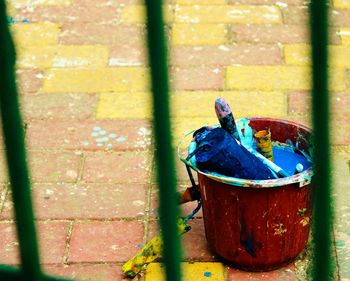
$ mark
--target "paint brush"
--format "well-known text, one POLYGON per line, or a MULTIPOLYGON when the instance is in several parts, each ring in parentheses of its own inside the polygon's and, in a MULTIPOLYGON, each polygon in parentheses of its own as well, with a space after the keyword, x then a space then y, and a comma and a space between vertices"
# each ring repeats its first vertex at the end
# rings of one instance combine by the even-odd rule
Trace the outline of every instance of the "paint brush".
POLYGON ((222 128, 225 130, 236 139, 240 142, 240 139, 237 127, 231 110, 227 102, 222 98, 217 98, 215 101, 215 108, 216 114, 222 128))
MULTIPOLYGON (((123 264, 122 270, 126 277, 130 278, 134 278, 138 274, 139 274, 146 265, 155 260, 161 257, 162 255, 163 242, 161 234, 154 236, 149 242, 147 242, 141 250, 133 256, 130 260, 123 264)), ((178 234, 181 235, 189 231, 192 228, 186 224, 187 220, 179 218, 177 223, 178 227, 178 234)), ((200 210, 196 208, 197 211, 200 210)))
MULTIPOLYGON (((216 114, 218 118, 222 128, 225 130, 239 142, 240 140, 238 130, 231 110, 227 102, 222 98, 217 98, 215 101, 215 108, 216 114)), ((275 173, 280 177, 290 177, 282 168, 278 166, 250 147, 245 147, 249 152, 255 156, 266 165, 275 173)))

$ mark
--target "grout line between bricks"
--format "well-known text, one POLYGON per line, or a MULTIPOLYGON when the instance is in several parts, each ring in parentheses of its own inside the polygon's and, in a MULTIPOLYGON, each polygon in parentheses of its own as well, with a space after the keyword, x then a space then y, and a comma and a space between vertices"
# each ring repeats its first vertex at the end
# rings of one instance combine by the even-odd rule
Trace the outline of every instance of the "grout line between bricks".
POLYGON ((69 256, 70 244, 72 236, 73 227, 74 223, 74 221, 71 221, 68 227, 68 229, 66 239, 66 245, 63 258, 63 264, 68 265, 69 263, 69 256))
MULTIPOLYGON (((284 25, 288 25, 286 18, 286 15, 284 11, 285 8, 280 8, 279 6, 281 14, 281 19, 282 23, 280 24, 284 25)), ((287 6, 286 8, 288 8, 287 6)))
POLYGON ((289 98, 287 97, 289 97, 289 93, 288 92, 284 92, 284 102, 285 108, 284 115, 287 116, 288 116, 289 112, 289 101, 288 103, 289 98))
MULTIPOLYGON (((90 218, 84 219, 79 219, 73 218, 75 219, 55 218, 41 218, 34 220, 37 222, 78 222, 82 223, 95 222, 119 222, 126 221, 131 222, 131 221, 143 223, 141 222, 145 221, 141 218, 129 217, 125 217, 121 218, 108 218, 88 219, 90 218)), ((4 218, 6 219, 0 220, 0 223, 14 223, 15 219, 10 218, 12 219, 4 218)))
POLYGON ((223 91, 221 92, 229 91, 229 88, 228 90, 226 86, 227 82, 226 84, 227 80, 227 70, 228 66, 223 66, 222 70, 223 82, 221 91, 223 91))
POLYGON ((343 91, 345 91, 350 88, 350 70, 348 69, 344 69, 345 71, 345 76, 346 74, 345 80, 346 90, 343 91))
POLYGON ((340 273, 340 266, 338 256, 336 245, 336 235, 334 226, 333 224, 332 232, 333 240, 332 238, 333 244, 334 253, 335 259, 335 272, 334 274, 337 279, 337 281, 339 281, 341 280, 340 273))
MULTIPOLYGON (((149 239, 148 234, 149 236, 149 230, 150 224, 149 226, 152 199, 153 181, 153 176, 155 169, 155 163, 154 154, 153 154, 151 155, 150 156, 150 160, 152 164, 150 165, 149 178, 147 185, 148 187, 146 195, 146 200, 147 200, 145 209, 144 224, 144 229, 143 244, 147 243, 148 239, 149 239)), ((151 151, 155 150, 153 148, 151 151)))
MULTIPOLYGON (((69 266, 76 265, 82 266, 93 265, 109 265, 113 266, 118 265, 116 266, 121 266, 126 262, 124 261, 87 261, 79 261, 77 262, 71 262, 68 264, 69 266)), ((43 264, 53 266, 57 266, 61 267, 63 265, 60 263, 54 262, 56 263, 41 263, 43 264)), ((127 280, 122 280, 125 281, 127 280)))
POLYGON ((98 150, 90 149, 68 148, 42 148, 36 147, 38 148, 32 148, 26 147, 28 153, 26 154, 43 152, 52 153, 69 153, 73 152, 78 153, 88 153, 92 154, 105 153, 115 154, 122 153, 133 153, 135 152, 140 153, 147 152, 148 148, 141 149, 138 147, 122 149, 102 149, 98 150))
POLYGON ((7 195, 9 192, 9 186, 8 184, 4 184, 4 190, 3 190, 1 195, 0 198, 0 214, 2 214, 2 213, 6 199, 7 195))
POLYGON ((224 264, 224 280, 227 281, 228 281, 228 278, 229 266, 225 266, 224 264))
MULTIPOLYGON (((92 118, 93 120, 97 122, 102 120, 98 119, 97 118, 97 110, 99 107, 101 100, 101 93, 94 93, 97 95, 95 107, 94 112, 92 118)), ((108 62, 109 64, 109 59, 108 62)))
POLYGON ((277 42, 276 44, 278 47, 280 51, 281 61, 281 66, 287 65, 286 63, 284 49, 284 45, 287 45, 280 42, 277 42))
POLYGON ((150 215, 151 207, 151 201, 152 187, 150 182, 148 189, 147 188, 146 198, 147 202, 146 203, 145 213, 143 223, 144 227, 143 244, 143 245, 147 243, 148 238, 149 226, 150 215))
POLYGON ((86 158, 86 154, 84 153, 82 153, 80 159, 79 168, 77 178, 75 182, 73 183, 77 183, 81 181, 83 176, 83 174, 86 158))
POLYGON ((108 52, 107 61, 105 66, 103 67, 107 68, 111 66, 110 65, 109 63, 111 58, 112 47, 111 45, 107 45, 103 44, 102 46, 106 48, 108 52))

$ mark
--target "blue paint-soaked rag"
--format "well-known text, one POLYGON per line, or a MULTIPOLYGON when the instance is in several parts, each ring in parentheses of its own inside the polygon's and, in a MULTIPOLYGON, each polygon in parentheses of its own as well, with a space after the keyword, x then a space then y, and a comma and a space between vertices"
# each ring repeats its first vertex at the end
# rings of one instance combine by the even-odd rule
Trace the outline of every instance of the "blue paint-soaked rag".
POLYGON ((246 179, 258 180, 271 179, 275 178, 270 169, 257 158, 235 140, 231 135, 221 128, 202 127, 194 133, 194 139, 197 144, 195 149, 188 158, 190 158, 195 155, 197 168, 205 172, 213 172, 232 177, 246 179))

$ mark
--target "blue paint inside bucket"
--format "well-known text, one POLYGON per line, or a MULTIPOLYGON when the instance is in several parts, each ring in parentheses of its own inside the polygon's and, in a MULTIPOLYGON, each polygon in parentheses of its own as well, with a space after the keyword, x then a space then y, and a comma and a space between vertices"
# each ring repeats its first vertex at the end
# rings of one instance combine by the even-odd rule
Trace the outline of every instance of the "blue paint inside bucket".
POLYGON ((303 171, 304 171, 311 167, 312 165, 305 157, 297 153, 296 153, 289 148, 279 147, 281 146, 274 146, 273 149, 274 160, 275 164, 282 168, 284 170, 290 175, 294 175, 296 166, 299 163, 303 165, 303 171))

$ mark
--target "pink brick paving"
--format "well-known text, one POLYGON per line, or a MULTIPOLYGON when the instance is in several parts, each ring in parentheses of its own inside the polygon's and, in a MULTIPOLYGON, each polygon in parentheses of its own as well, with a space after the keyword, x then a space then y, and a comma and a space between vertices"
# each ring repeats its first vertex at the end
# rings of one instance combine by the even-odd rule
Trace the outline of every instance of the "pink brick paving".
MULTIPOLYGON (((144 19, 139 9, 143 2, 139 0, 99 1, 79 0, 59 1, 53 6, 47 0, 35 1, 30 5, 18 0, 12 0, 11 15, 19 20, 28 19, 28 24, 14 24, 13 29, 19 34, 16 43, 20 61, 17 72, 32 184, 32 191, 42 263, 45 271, 52 274, 85 280, 108 281, 122 281, 121 265, 156 233, 157 211, 158 204, 152 141, 150 117, 141 109, 128 107, 137 117, 120 107, 139 97, 137 104, 147 105, 141 98, 150 92, 142 72, 147 66, 144 19), (130 71, 115 78, 114 84, 87 89, 88 77, 97 81, 105 79, 99 74, 121 69, 130 71), (76 81, 68 81, 72 74, 83 70, 97 77, 76 75, 76 81), (119 95, 125 99, 111 104, 112 98, 119 95), (65 73, 60 79, 53 79, 52 73, 65 73), (100 50, 99 55, 91 56, 92 50, 100 50)), ((181 108, 173 108, 174 137, 177 141, 181 133, 207 121, 207 115, 202 108, 212 109, 213 104, 195 106, 201 101, 209 102, 208 96, 223 96, 233 103, 232 108, 252 116, 270 116, 273 112, 278 117, 310 125, 310 96, 304 85, 299 85, 294 89, 280 89, 276 84, 263 89, 255 86, 254 72, 249 85, 242 84, 240 88, 230 86, 229 67, 250 66, 262 71, 266 66, 274 66, 282 71, 291 66, 286 57, 285 48, 292 44, 309 44, 307 24, 307 3, 302 0, 212 0, 167 0, 170 6, 166 29, 169 42, 169 60, 173 100, 188 95, 187 105, 194 105, 191 118, 185 117, 181 108), (233 9, 234 14, 241 13, 247 4, 256 13, 250 18, 229 19, 213 14, 197 23, 177 15, 181 10, 194 4, 206 6, 211 3, 226 11, 233 9), (271 111, 268 107, 258 109, 240 108, 252 104, 266 104, 266 96, 276 103, 271 111), (265 6, 276 13, 263 16, 256 11, 265 6), (234 96, 240 100, 229 100, 234 96)), ((335 280, 349 280, 350 276, 347 264, 349 244, 348 203, 344 198, 348 195, 350 148, 349 106, 350 64, 345 56, 341 66, 335 66, 346 74, 337 91, 332 93, 332 143, 333 147, 336 211, 335 241, 338 263, 335 280)), ((6 171, 2 137, 0 132, 0 263, 18 265, 18 245, 14 229, 13 210, 6 171)), ((212 254, 206 243, 202 215, 200 211, 190 223, 193 229, 183 237, 184 260, 196 264, 200 262, 219 263, 219 259, 212 254)), ((276 271, 263 273, 248 273, 224 265, 225 275, 220 281, 247 280, 304 280, 307 261, 302 255, 296 262, 276 271)), ((330 15, 331 19, 330 40, 332 44, 350 50, 350 5, 348 1, 332 0, 330 15)), ((182 162, 176 161, 179 190, 190 184, 182 162)), ((195 206, 195 202, 182 206, 182 215, 187 215, 195 206)), ((190 12, 194 18, 204 11, 195 9, 190 12)), ((286 75, 285 79, 295 79, 286 75)))

